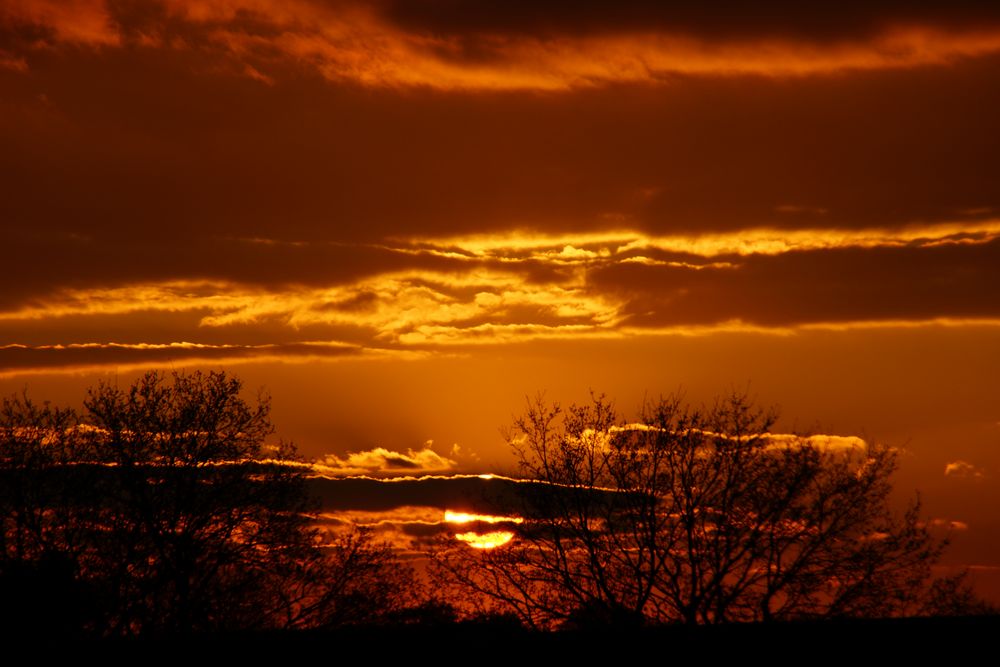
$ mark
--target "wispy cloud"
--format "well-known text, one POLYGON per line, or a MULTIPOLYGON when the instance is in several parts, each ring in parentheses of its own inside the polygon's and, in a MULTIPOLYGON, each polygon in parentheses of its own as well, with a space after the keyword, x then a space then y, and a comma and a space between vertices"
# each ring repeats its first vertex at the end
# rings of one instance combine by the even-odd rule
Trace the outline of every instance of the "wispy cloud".
POLYGON ((984 476, 985 472, 972 463, 962 460, 957 460, 947 463, 944 469, 944 475, 949 477, 964 478, 980 478, 984 476))
POLYGON ((545 260, 581 264, 613 258, 627 259, 641 256, 640 251, 653 250, 709 259, 726 256, 776 255, 788 252, 831 249, 923 246, 984 243, 1000 237, 1000 218, 987 220, 942 222, 906 225, 890 228, 841 229, 819 227, 792 229, 768 228, 764 227, 726 232, 709 232, 694 234, 655 235, 625 229, 562 235, 520 231, 501 234, 459 236, 439 239, 414 237, 404 240, 429 251, 460 256, 499 258, 505 261, 545 260))
POLYGON ((970 528, 967 522, 943 518, 932 518, 927 523, 928 526, 936 528, 942 528, 953 531, 966 531, 970 528))

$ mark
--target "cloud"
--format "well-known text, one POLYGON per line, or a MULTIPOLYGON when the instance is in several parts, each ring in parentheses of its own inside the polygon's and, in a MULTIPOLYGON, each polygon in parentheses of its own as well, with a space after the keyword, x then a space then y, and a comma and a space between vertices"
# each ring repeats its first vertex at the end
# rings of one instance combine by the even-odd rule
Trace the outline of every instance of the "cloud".
POLYGON ((984 471, 971 463, 963 460, 957 460, 947 463, 944 469, 944 476, 960 478, 980 478, 984 476, 984 471))
POLYGON ((36 46, 49 47, 64 43, 99 47, 116 46, 120 44, 120 36, 112 24, 108 3, 103 0, 15 0, 0 8, 0 25, 21 33, 36 46))
POLYGON ((865 450, 868 446, 865 440, 856 436, 845 436, 825 434, 817 434, 806 436, 802 436, 791 434, 768 434, 767 439, 770 445, 784 446, 801 444, 828 452, 850 452, 858 450, 865 450))
POLYGON ((222 344, 218 345, 184 342, 161 344, 137 343, 77 343, 31 346, 16 344, 0 345, 0 376, 42 372, 77 372, 113 367, 121 371, 187 364, 234 364, 250 361, 307 361, 320 359, 327 360, 365 355, 371 353, 356 346, 334 342, 315 342, 249 345, 222 344))
MULTIPOLYGON (((801 331, 920 327, 995 327, 1000 325, 1000 301, 991 286, 1000 279, 1000 226, 988 220, 959 235, 953 226, 929 225, 903 230, 863 230, 790 235, 780 244, 763 243, 763 232, 706 235, 698 240, 617 230, 580 236, 572 246, 562 236, 528 233, 386 240, 383 254, 350 273, 313 284, 294 282, 255 283, 236 273, 228 279, 183 279, 55 289, 0 309, 0 373, 204 361, 328 359, 431 352, 542 340, 625 339, 640 336, 697 336, 738 333, 788 336, 801 331), (380 257, 393 257, 402 270, 382 272, 380 257), (101 339, 112 330, 117 341, 101 339)), ((251 243, 259 257, 286 252, 291 244, 257 239, 251 243)))
MULTIPOLYGON (((435 508, 443 513, 447 510, 489 516, 515 516, 534 493, 560 493, 559 487, 527 480, 489 474, 477 475, 468 474, 428 475, 398 474, 392 475, 324 476, 321 463, 316 467, 317 475, 308 480, 309 489, 320 502, 321 511, 332 514, 344 512, 385 512, 401 507, 425 507, 435 508)), ((596 494, 612 493, 605 490, 596 490, 596 494)))
POLYGON ((939 518, 935 518, 928 521, 927 525, 937 528, 944 528, 953 531, 967 531, 969 527, 968 523, 962 521, 939 518))
MULTIPOLYGON (((25 281, 93 281, 114 273, 162 281, 172 269, 203 274, 234 273, 265 278, 308 281, 310 275, 327 277, 373 258, 359 247, 339 254, 309 246, 322 240, 378 240, 393 234, 441 235, 528 228, 571 235, 613 225, 658 233, 769 227, 789 229, 821 223, 835 229, 982 217, 996 207, 997 165, 983 156, 997 130, 994 59, 955 62, 953 66, 793 81, 735 77, 673 77, 661 88, 644 84, 550 95, 439 93, 424 89, 361 91, 354 83, 325 83, 297 58, 260 69, 276 82, 270 87, 246 77, 244 63, 217 63, 226 52, 180 19, 170 19, 162 47, 5 49, 10 58, 26 62, 24 74, 2 71, 4 126, 3 194, 5 218, 37 242, 0 243, 0 254, 25 281), (248 247, 238 255, 219 239, 235 236, 307 243, 255 255, 248 247), (40 239, 55 230, 89 238, 89 243, 40 239), (781 213, 780 206, 825 209, 823 216, 781 213), (51 272, 30 271, 41 249, 51 272)), ((234 30, 268 39, 268 3, 259 2, 240 15, 229 2, 234 30)), ((203 13, 189 12, 195 28, 214 29, 208 3, 203 13)), ((146 18, 124 18, 143 34, 155 32, 146 18)))
POLYGON ((941 318, 995 320, 1000 313, 998 297, 985 286, 1000 280, 1000 241, 994 240, 979 244, 860 248, 850 247, 742 258, 737 269, 690 271, 675 267, 619 263, 594 268, 587 274, 590 289, 611 299, 612 295, 626 302, 620 313, 624 324, 637 327, 665 327, 683 325, 710 325, 734 321, 766 327, 873 321, 926 321, 941 318))
POLYGON ((335 476, 318 476, 308 480, 309 489, 320 501, 321 511, 332 513, 355 511, 374 513, 390 511, 400 507, 429 507, 441 512, 442 521, 444 510, 467 511, 485 514, 495 514, 499 502, 518 497, 518 481, 500 477, 485 479, 477 475, 439 475, 374 477, 370 476, 342 476, 342 468, 334 467, 335 476))
POLYGON ((880 32, 888 24, 931 24, 968 27, 996 25, 1000 20, 1000 12, 993 6, 967 0, 938 5, 888 1, 832 4, 804 4, 782 0, 766 0, 750 6, 743 2, 726 0, 707 6, 700 3, 665 3, 654 0, 623 0, 613 3, 590 0, 485 0, 446 0, 434 2, 411 2, 407 0, 387 0, 382 3, 384 15, 395 24, 440 35, 472 34, 550 36, 554 34, 575 34, 616 33, 652 30, 682 33, 720 41, 782 36, 815 42, 837 41, 880 32))
POLYGON ((333 82, 350 82, 373 87, 425 87, 452 90, 564 90, 625 82, 659 84, 675 75, 732 75, 799 76, 853 70, 896 68, 946 63, 1000 51, 1000 22, 995 11, 922 12, 894 5, 889 12, 850 12, 851 19, 812 7, 803 12, 784 2, 773 12, 747 13, 736 8, 728 21, 720 21, 718 14, 633 3, 621 8, 583 10, 555 2, 540 10, 521 3, 485 9, 479 4, 445 3, 418 10, 410 3, 237 0, 225 3, 207 3, 196 0, 169 0, 142 12, 130 4, 80 0, 73 2, 16 2, 4 11, 6 22, 35 36, 24 41, 39 49, 67 45, 106 48, 136 44, 151 48, 199 51, 245 76, 273 84, 271 71, 291 61, 305 65, 333 82))
POLYGON ((315 465, 316 472, 325 475, 383 475, 406 474, 417 475, 447 472, 454 469, 459 463, 455 460, 437 453, 431 447, 432 443, 428 442, 421 450, 408 449, 404 452, 398 452, 379 447, 366 451, 349 453, 344 457, 331 454, 321 458, 315 465))
POLYGON ((18 72, 27 72, 27 61, 22 57, 17 57, 7 54, 4 50, 0 49, 0 69, 6 69, 18 72))
POLYGON ((444 522, 444 512, 440 509, 421 505, 409 506, 404 505, 386 510, 343 510, 322 515, 323 520, 348 523, 365 526, 375 526, 387 522, 402 524, 421 524, 430 525, 444 522))
MULTIPOLYGON (((867 450, 869 446, 865 439, 855 436, 844 436, 832 434, 823 434, 803 435, 787 433, 767 433, 742 434, 739 438, 760 438, 768 447, 777 449, 791 447, 810 447, 821 451, 837 453, 848 453, 858 450, 867 450)), ((662 430, 657 427, 639 422, 617 426, 613 426, 609 429, 609 433, 633 431, 657 431, 662 430)), ((710 438, 732 439, 736 436, 716 432, 700 430, 699 432, 710 438)), ((587 437, 593 437, 598 433, 591 429, 585 429, 583 435, 587 437)), ((601 437, 606 440, 606 436, 601 437)))
POLYGON ((966 7, 926 12, 899 4, 834 12, 788 6, 759 20, 734 7, 728 29, 700 10, 652 6, 481 5, 237 0, 221 4, 179 0, 160 3, 102 2, 6 2, 1 13, 0 78, 0 196, 5 224, 0 241, 0 373, 208 360, 335 358, 416 351, 458 355, 486 345, 649 336, 776 335, 869 328, 997 326, 1000 252, 995 146, 1000 89, 993 85, 1000 55, 964 58, 934 51, 942 42, 995 29, 994 14, 966 7), (917 61, 931 51, 945 58, 939 65, 815 76, 736 76, 723 61, 741 48, 791 65, 885 45, 891 33, 909 35, 880 57, 917 61), (529 84, 570 86, 559 94, 487 93, 475 86, 516 84, 530 74, 529 84), (682 74, 661 75, 661 51, 676 48, 682 74), (585 74, 586 67, 615 67, 611 80, 585 74), (654 56, 640 69, 626 65, 650 48, 654 56), (340 355, 319 347, 351 346, 358 354, 340 355), (433 68, 434 84, 415 84, 433 68))
POLYGON ((845 229, 814 227, 787 229, 762 227, 741 229, 737 231, 704 231, 688 234, 651 234, 633 230, 608 230, 560 235, 526 232, 474 235, 446 238, 410 238, 410 242, 420 248, 439 253, 460 251, 467 256, 486 258, 501 258, 511 261, 538 259, 587 265, 612 256, 633 258, 639 252, 649 251, 710 260, 721 256, 778 255, 786 253, 838 249, 857 249, 927 247, 954 244, 982 244, 1000 238, 1000 219, 913 224, 899 227, 845 229))
POLYGON ((345 510, 327 513, 322 515, 319 522, 321 529, 337 532, 359 526, 367 528, 375 533, 379 540, 390 543, 399 555, 418 556, 425 553, 430 543, 439 538, 452 532, 453 527, 444 520, 444 513, 441 509, 425 506, 402 506, 376 511, 354 510, 345 510))

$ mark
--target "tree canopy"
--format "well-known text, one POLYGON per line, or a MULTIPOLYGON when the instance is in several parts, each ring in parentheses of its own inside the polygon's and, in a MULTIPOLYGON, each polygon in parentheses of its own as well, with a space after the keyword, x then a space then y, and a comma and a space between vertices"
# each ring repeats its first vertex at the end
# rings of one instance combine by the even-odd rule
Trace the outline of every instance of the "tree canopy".
POLYGON ((80 412, 33 401, 22 393, 0 402, 0 630, 28 629, 113 636, 331 627, 405 619, 445 609, 436 593, 458 590, 459 604, 538 628, 894 616, 926 612, 956 614, 987 610, 959 577, 932 581, 931 568, 947 545, 930 534, 917 501, 896 511, 889 500, 898 457, 894 449, 856 439, 773 434, 776 415, 736 392, 706 407, 691 407, 675 396, 650 403, 633 419, 626 419, 605 396, 565 409, 537 397, 506 433, 519 468, 489 524, 515 514, 517 538, 491 549, 472 549, 453 540, 433 554, 429 572, 438 586, 433 601, 392 549, 358 528, 334 534, 321 532, 306 480, 313 468, 288 444, 276 440, 266 394, 247 399, 240 380, 224 372, 165 375, 151 371, 125 387, 103 382, 88 390, 80 412))
POLYGON ((16 396, 0 401, 0 519, 0 584, 8 589, 5 610, 26 623, 19 605, 31 605, 38 581, 58 579, 61 599, 45 603, 66 612, 65 624, 103 635, 153 634, 277 628, 316 627, 370 620, 394 608, 410 581, 409 573, 396 563, 390 550, 360 531, 325 540, 315 525, 315 508, 304 483, 308 468, 290 444, 268 441, 274 433, 267 395, 245 400, 240 380, 223 372, 163 375, 149 372, 125 389, 105 382, 87 391, 82 414, 16 396))
POLYGON ((693 408, 676 396, 647 404, 637 418, 628 422, 604 396, 594 396, 589 404, 564 409, 537 397, 506 434, 522 476, 530 480, 518 505, 497 511, 522 514, 526 525, 509 547, 476 553, 451 550, 438 563, 450 579, 492 601, 495 608, 514 611, 527 623, 541 628, 569 624, 713 623, 859 616, 874 617, 918 612, 927 599, 930 570, 946 543, 933 538, 920 518, 918 501, 898 513, 889 501, 898 456, 892 448, 861 441, 772 434, 776 413, 758 407, 745 394, 733 393, 707 407, 693 408))

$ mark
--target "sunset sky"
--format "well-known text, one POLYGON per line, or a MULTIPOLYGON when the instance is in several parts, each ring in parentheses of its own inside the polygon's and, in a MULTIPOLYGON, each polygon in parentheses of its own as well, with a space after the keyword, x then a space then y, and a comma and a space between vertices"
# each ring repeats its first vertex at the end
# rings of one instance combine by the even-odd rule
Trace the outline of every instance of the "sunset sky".
POLYGON ((85 388, 103 379, 129 381, 142 371, 225 368, 271 393, 278 432, 336 475, 513 473, 513 460, 499 432, 538 390, 565 404, 604 391, 630 416, 645 398, 680 391, 695 405, 736 387, 781 410, 781 429, 878 440, 900 450, 899 504, 919 490, 928 520, 953 534, 950 563, 970 565, 1000 600, 1000 150, 1000 6, 983 3, 746 3, 546 1, 3 0, 0 17, 0 389, 79 406, 85 388))

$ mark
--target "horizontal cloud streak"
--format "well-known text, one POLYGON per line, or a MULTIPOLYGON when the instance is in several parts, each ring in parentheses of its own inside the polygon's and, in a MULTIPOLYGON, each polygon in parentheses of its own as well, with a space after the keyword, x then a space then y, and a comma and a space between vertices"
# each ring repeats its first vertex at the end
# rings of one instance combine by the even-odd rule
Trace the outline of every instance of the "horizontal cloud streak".
POLYGON ((0 233, 0 374, 195 363, 475 354, 485 346, 583 339, 628 340, 639 336, 774 335, 870 328, 995 326, 1000 319, 1000 227, 996 151, 1000 12, 966 4, 926 10, 895 2, 827 9, 776 2, 765 16, 733 4, 722 18, 697 7, 642 2, 595 3, 442 3, 170 0, 157 3, 46 1, 5 3, 0 18, 0 214, 6 222, 0 233))
POLYGON ((112 369, 123 372, 134 370, 162 367, 174 368, 178 365, 231 365, 254 362, 304 363, 342 359, 384 359, 388 357, 410 359, 422 356, 419 352, 360 347, 334 342, 314 341, 288 344, 234 345, 209 345, 188 343, 152 344, 91 343, 41 346, 8 345, 0 346, 0 377, 39 373, 77 373, 112 369))
POLYGON ((719 0, 710 6, 699 3, 665 3, 654 0, 620 0, 614 3, 589 0, 441 0, 434 2, 411 2, 407 0, 384 0, 380 5, 391 22, 410 28, 445 35, 494 34, 543 36, 557 34, 619 33, 640 30, 672 30, 719 41, 746 39, 762 35, 787 37, 818 42, 837 41, 880 32, 888 24, 941 24, 953 27, 995 25, 1000 21, 1000 13, 995 6, 964 0, 949 2, 946 6, 881 0, 874 2, 806 5, 786 0, 763 0, 751 6, 737 0, 719 0))
MULTIPOLYGON (((331 454, 324 457, 314 464, 315 471, 322 475, 363 475, 426 474, 441 473, 455 469, 458 464, 456 460, 440 454, 431 449, 431 443, 427 443, 424 448, 418 450, 408 449, 404 452, 398 452, 379 447, 366 451, 350 452, 342 457, 331 454)), ((457 455, 457 449, 453 448, 451 456, 457 455)))
POLYGON ((241 0, 219 4, 190 0, 172 0, 150 5, 79 0, 72 2, 15 2, 1 14, 24 50, 84 45, 99 48, 135 47, 198 51, 248 78, 272 85, 276 79, 271 71, 288 62, 302 63, 334 82, 348 81, 376 87, 413 86, 455 90, 561 90, 623 82, 658 83, 676 75, 729 75, 800 76, 844 71, 936 65, 1000 51, 1000 22, 995 12, 974 12, 963 20, 946 20, 962 13, 926 13, 894 5, 885 14, 859 15, 856 25, 865 29, 831 38, 822 21, 784 6, 773 15, 787 17, 783 23, 749 24, 742 30, 713 30, 718 20, 684 10, 627 8, 581 13, 608 23, 584 22, 555 13, 512 6, 491 13, 478 6, 461 10, 472 20, 447 19, 445 13, 377 2, 336 2, 241 0), (788 15, 809 19, 806 25, 787 20, 788 15))
POLYGON ((412 243, 430 252, 449 257, 499 258, 508 261, 536 259, 569 264, 585 263, 614 255, 635 258, 647 258, 642 252, 649 251, 710 258, 722 256, 779 255, 786 252, 857 248, 932 247, 941 245, 985 243, 1000 238, 1000 218, 975 221, 916 224, 890 228, 846 229, 815 228, 783 229, 752 228, 731 232, 702 232, 697 234, 651 235, 628 230, 559 235, 535 234, 527 232, 435 239, 411 239, 412 243))
MULTIPOLYGON (((957 225, 929 225, 896 230, 843 231, 817 230, 783 236, 762 231, 691 238, 647 236, 636 232, 609 231, 575 238, 530 234, 396 241, 384 246, 411 269, 385 273, 375 263, 333 285, 251 284, 237 280, 179 280, 95 288, 63 288, 0 312, 0 369, 9 372, 65 367, 216 360, 329 358, 512 343, 542 339, 623 338, 639 335, 701 335, 732 332, 790 334, 800 330, 928 326, 995 326, 1000 320, 1000 297, 992 287, 1000 281, 1000 224, 985 220, 959 232, 957 225), (103 341, 92 337, 110 326, 119 340, 103 341), (428 260, 450 262, 449 271, 425 269, 428 260), (89 332, 88 338, 73 337, 72 331, 89 332)), ((286 244, 258 241, 259 251, 285 252, 286 244)))

